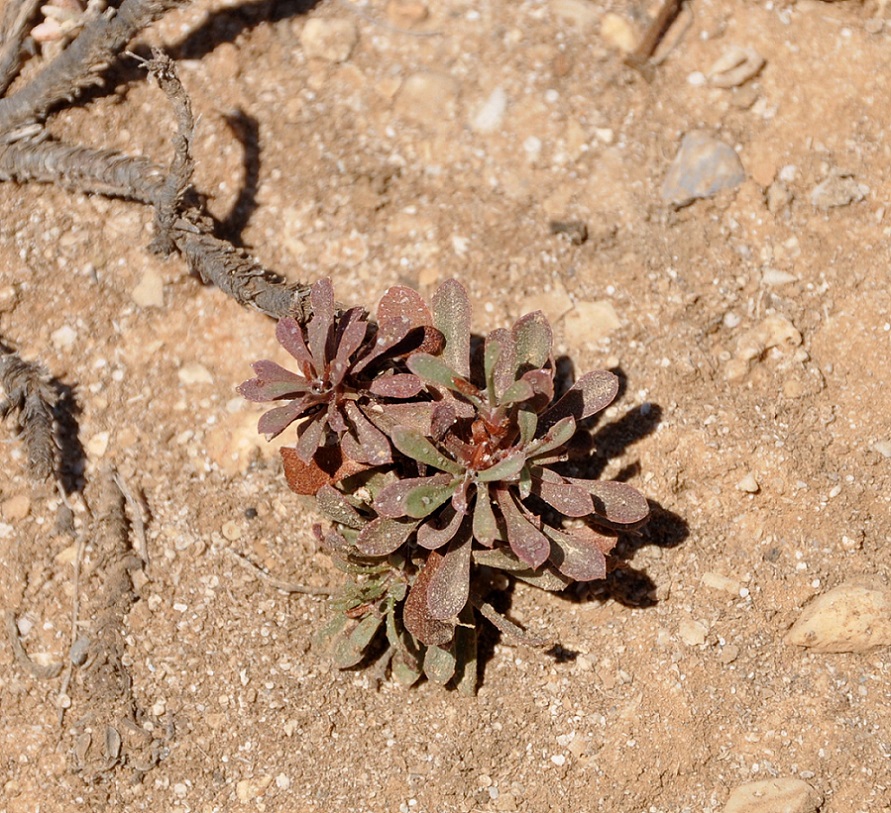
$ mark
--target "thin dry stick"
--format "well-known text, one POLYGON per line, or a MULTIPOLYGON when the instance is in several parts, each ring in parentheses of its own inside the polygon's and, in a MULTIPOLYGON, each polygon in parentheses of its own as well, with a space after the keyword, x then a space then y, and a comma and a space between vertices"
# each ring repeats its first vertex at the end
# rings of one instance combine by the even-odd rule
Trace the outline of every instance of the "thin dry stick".
POLYGON ((139 546, 134 545, 135 550, 141 557, 146 568, 150 565, 150 560, 143 515, 143 506, 142 501, 137 499, 120 473, 115 470, 112 474, 114 482, 123 495, 130 510, 131 526, 139 546))
POLYGON ((520 644, 534 648, 541 648, 548 646, 551 642, 525 631, 499 613, 489 604, 485 602, 474 602, 474 605, 486 619, 490 621, 501 633, 513 639, 520 644))
POLYGON ((7 0, 2 23, 0 27, 0 96, 3 95, 20 71, 22 46, 28 30, 27 26, 34 16, 41 0, 7 0))
POLYGON ((278 579, 264 572, 248 560, 230 548, 225 548, 226 552, 243 568, 257 578, 273 587, 286 593, 297 593, 322 596, 330 596, 334 591, 328 588, 314 587, 286 581, 278 579))
POLYGON ((666 31, 680 12, 683 0, 663 0, 662 6, 641 39, 640 44, 624 59, 627 65, 639 71, 648 81, 652 79, 652 68, 649 61, 666 31))
POLYGON ((33 662, 21 642, 15 614, 12 610, 5 610, 5 623, 7 635, 15 657, 20 666, 36 679, 51 679, 59 675, 62 670, 62 663, 55 663, 44 665, 40 665, 33 662))

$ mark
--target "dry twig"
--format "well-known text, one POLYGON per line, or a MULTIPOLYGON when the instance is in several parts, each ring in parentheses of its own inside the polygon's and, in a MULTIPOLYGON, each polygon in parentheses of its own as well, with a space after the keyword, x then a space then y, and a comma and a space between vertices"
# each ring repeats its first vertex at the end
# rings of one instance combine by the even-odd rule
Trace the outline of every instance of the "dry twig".
POLYGON ((54 663, 46 665, 40 665, 33 662, 21 642, 19 635, 16 616, 12 610, 6 610, 5 615, 5 624, 7 635, 15 657, 20 666, 31 675, 38 679, 50 679, 59 675, 62 669, 62 663, 54 663))
POLYGON ((225 549, 232 559, 253 576, 275 588, 287 593, 297 593, 322 596, 330 596, 334 591, 328 588, 314 587, 286 581, 278 579, 264 572, 232 549, 225 549))

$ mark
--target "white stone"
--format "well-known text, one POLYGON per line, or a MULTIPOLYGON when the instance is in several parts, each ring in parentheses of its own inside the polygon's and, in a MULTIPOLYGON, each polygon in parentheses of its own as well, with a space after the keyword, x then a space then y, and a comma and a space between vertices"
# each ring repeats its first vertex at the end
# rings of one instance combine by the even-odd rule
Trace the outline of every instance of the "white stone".
POLYGON ((853 582, 847 582, 818 597, 808 605, 785 637, 787 643, 824 653, 847 652, 865 652, 879 647, 891 645, 891 595, 886 589, 853 582))
POLYGON ((309 58, 316 58, 333 63, 341 63, 346 61, 350 56, 358 40, 358 30, 355 22, 350 18, 340 18, 330 19, 314 17, 308 20, 300 33, 300 42, 305 54, 309 58))
POLYGON ((77 340, 77 332, 69 325, 65 325, 52 332, 50 337, 53 345, 57 350, 63 350, 71 348, 77 340))
POLYGON ((198 362, 189 362, 181 366, 178 372, 178 377, 181 383, 186 385, 203 384, 212 384, 214 380, 212 375, 206 367, 198 362))
POLYGON ((757 493, 760 488, 759 484, 753 473, 749 472, 735 485, 737 489, 747 493, 757 493))
POLYGON ((476 111, 470 122, 471 130, 484 134, 493 132, 501 126, 507 106, 507 96, 502 87, 497 87, 476 111))
POLYGON ((738 787, 732 791, 725 806, 723 813, 814 813, 822 802, 822 796, 803 780, 790 778, 780 778, 746 783, 738 787))
POLYGON ((133 289, 131 293, 132 298, 136 305, 142 308, 154 307, 161 308, 164 304, 164 290, 163 279, 157 269, 150 267, 143 274, 139 282, 133 289))
POLYGON ((678 633, 681 640, 688 646, 698 646, 704 644, 707 638, 708 632, 708 627, 701 622, 687 618, 680 621, 678 633))

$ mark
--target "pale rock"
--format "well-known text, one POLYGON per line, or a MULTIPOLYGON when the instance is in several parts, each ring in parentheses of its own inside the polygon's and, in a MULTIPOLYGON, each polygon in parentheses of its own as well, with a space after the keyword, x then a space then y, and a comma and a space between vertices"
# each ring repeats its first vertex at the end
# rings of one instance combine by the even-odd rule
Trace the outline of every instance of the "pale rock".
POLYGON ((763 359, 768 350, 779 348, 787 352, 802 345, 802 335, 787 317, 778 314, 774 314, 767 317, 755 327, 743 333, 738 339, 735 357, 725 365, 724 375, 726 380, 733 381, 743 378, 754 363, 763 359))
POLYGON ((435 130, 442 122, 452 120, 456 116, 459 84, 451 75, 430 71, 423 71, 409 76, 401 86, 395 100, 395 111, 405 118, 435 130))
POLYGON ((891 596, 887 590, 854 582, 847 582, 812 600, 784 638, 788 643, 822 653, 852 652, 856 653, 865 652, 879 647, 891 645, 891 596))
POLYGON ((742 584, 738 580, 713 572, 709 571, 702 574, 700 579, 702 584, 707 587, 725 592, 738 596, 742 584))
POLYGON ((762 272, 762 282, 766 285, 773 287, 788 284, 797 281, 797 277, 791 273, 777 269, 771 268, 765 268, 762 272))
POLYGON ((132 298, 136 305, 142 308, 154 307, 161 308, 164 304, 164 288, 163 279, 157 269, 151 267, 146 269, 137 285, 133 289, 131 293, 132 298))
POLYGON ((307 58, 315 58, 334 63, 342 63, 348 59, 358 41, 358 30, 355 22, 350 18, 338 18, 330 19, 314 17, 308 20, 300 33, 300 42, 307 58))
POLYGON ((0 506, 0 512, 5 519, 12 521, 21 520, 28 516, 31 505, 30 498, 24 494, 20 494, 4 500, 0 506))
POLYGON ((738 187, 745 179, 745 173, 738 156, 731 146, 705 132, 690 132, 683 138, 678 152, 669 169, 662 187, 662 199, 665 203, 680 207, 686 206, 695 200, 713 197, 721 191, 738 187))
POLYGON ((265 775, 256 779, 244 779, 237 782, 236 787, 236 795, 239 801, 244 802, 248 802, 261 796, 273 782, 273 777, 269 775, 265 775))
POLYGON ((50 337, 53 345, 59 351, 71 348, 75 343, 77 339, 77 332, 69 325, 65 325, 52 332, 50 337))
POLYGON ((104 456, 108 448, 110 437, 109 431, 100 431, 91 436, 87 441, 85 445, 85 449, 91 458, 99 459, 104 456))
POLYGON ((207 384, 212 384, 214 381, 212 374, 205 366, 198 362, 189 362, 182 365, 177 374, 180 381, 184 385, 207 384))
POLYGON ((626 19, 618 14, 609 11, 602 17, 600 28, 601 37, 610 46, 624 53, 629 53, 635 49, 638 37, 634 29, 626 19))
POLYGON ((705 643, 709 631, 707 626, 701 622, 687 618, 680 622, 678 633, 681 640, 688 646, 698 646, 705 643))
POLYGON ((886 458, 891 458, 891 439, 887 440, 880 440, 873 443, 870 448, 881 455, 886 458))
POLYGON ((501 126, 507 106, 507 97, 503 88, 499 86, 493 90, 489 96, 475 112, 470 122, 471 129, 478 133, 485 134, 493 132, 501 126))
POLYGON ((573 303, 562 284, 556 283, 550 291, 544 292, 525 298, 521 304, 521 313, 525 314, 537 310, 541 310, 552 325, 572 309, 573 303))
POLYGON ((285 431, 271 442, 267 442, 264 436, 258 433, 257 424, 261 412, 254 409, 244 409, 234 413, 228 412, 220 417, 218 424, 205 435, 205 449, 210 460, 215 463, 225 475, 232 477, 245 473, 253 460, 257 458, 271 459, 278 456, 280 447, 293 444, 295 437, 292 431, 285 431))
POLYGON ((712 65, 707 73, 710 84, 716 87, 725 88, 738 87, 753 78, 761 71, 765 64, 764 58, 751 47, 744 48, 736 45, 730 45, 712 65))
POLYGON ((854 177, 846 173, 836 172, 816 186, 812 191, 810 197, 811 204, 818 209, 823 210, 847 206, 853 203, 862 201, 869 190, 868 186, 858 183, 854 177))
POLYGON ((242 528, 240 524, 234 521, 230 520, 222 525, 221 531, 224 538, 230 541, 236 541, 242 537, 242 528))
POLYGON ((725 806, 723 813, 814 813, 822 803, 822 796, 803 780, 791 778, 779 778, 746 783, 739 786, 732 791, 725 806))
POLYGON ((387 19, 391 24, 400 28, 411 29, 429 18, 429 10, 426 4, 418 0, 389 0, 386 10, 387 19))
POLYGON ((558 17, 568 21, 579 28, 593 27, 599 16, 599 11, 596 5, 588 0, 552 0, 550 7, 552 12, 558 17))
POLYGON ((608 336, 621 326, 621 321, 612 303, 606 300, 576 302, 574 308, 566 316, 564 323, 564 335, 567 343, 574 347, 580 347, 588 343, 594 343, 608 336))
POLYGON ((757 493, 760 489, 759 484, 753 473, 749 472, 736 484, 736 488, 741 491, 752 494, 757 493))

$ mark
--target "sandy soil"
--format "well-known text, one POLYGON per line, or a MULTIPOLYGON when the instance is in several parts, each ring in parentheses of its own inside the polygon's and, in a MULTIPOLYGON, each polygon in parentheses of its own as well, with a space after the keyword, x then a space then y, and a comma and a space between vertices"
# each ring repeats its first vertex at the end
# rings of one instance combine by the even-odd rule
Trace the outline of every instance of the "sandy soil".
MULTIPOLYGON (((116 658, 74 669, 60 725, 61 676, 41 681, 22 670, 5 635, 0 642, 0 811, 76 810, 227 811, 721 811, 734 787, 758 778, 800 778, 822 795, 825 813, 891 811, 891 658, 887 649, 857 654, 817 654, 787 644, 783 636, 811 598, 855 576, 884 585, 891 571, 891 418, 891 303, 886 205, 891 196, 891 13, 882 2, 692 0, 669 32, 651 81, 623 64, 621 47, 640 35, 653 8, 635 0, 469 0, 250 4, 202 1, 164 19, 143 38, 173 54, 199 115, 196 181, 217 217, 267 265, 299 281, 331 275, 342 302, 372 304, 396 282, 423 290, 454 275, 470 289, 480 331, 541 306, 555 322, 560 352, 572 355, 577 369, 619 368, 627 387, 597 430, 607 478, 623 474, 655 503, 655 520, 638 544, 625 546, 610 581, 560 596, 517 585, 507 609, 513 619, 562 645, 551 655, 490 637, 478 697, 469 699, 427 683, 409 690, 356 671, 337 672, 310 644, 327 610, 318 597, 282 594, 237 565, 232 550, 282 578, 325 587, 341 580, 310 532, 320 515, 284 487, 278 455, 253 434, 258 411, 234 393, 255 358, 279 358, 271 322, 191 279, 180 259, 160 260, 149 253, 152 213, 142 206, 37 186, 0 185, 0 333, 74 392, 89 497, 110 463, 146 505, 145 566, 132 569, 133 595, 116 594, 103 565, 102 535, 87 536, 79 592, 86 623, 117 609, 116 658), (662 201, 662 184, 683 134, 706 130, 736 148, 747 177, 737 188, 677 210, 662 201), (736 88, 714 87, 708 69, 732 44, 752 48, 767 61, 761 73, 736 88), (819 183, 839 176, 855 179, 863 199, 822 209, 810 197, 819 183), (589 237, 581 244, 550 232, 550 221, 584 221, 589 237), (315 19, 343 22, 322 38, 305 27, 315 19)), ((29 482, 21 445, 6 431, 0 491, 0 604, 16 612, 22 644, 38 664, 68 660, 76 547, 58 521, 60 497, 29 482)), ((59 137, 169 160, 173 118, 163 98, 132 63, 123 63, 108 90, 50 120, 59 137)), ((74 496, 75 525, 84 534, 89 520, 74 496)))

